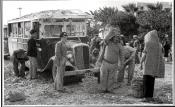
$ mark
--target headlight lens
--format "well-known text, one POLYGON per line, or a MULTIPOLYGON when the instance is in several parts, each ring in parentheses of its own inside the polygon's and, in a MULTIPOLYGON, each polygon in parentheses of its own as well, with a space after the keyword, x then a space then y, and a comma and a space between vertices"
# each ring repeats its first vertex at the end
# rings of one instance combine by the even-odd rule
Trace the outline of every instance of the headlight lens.
POLYGON ((67 55, 67 57, 70 62, 70 63, 74 64, 73 52, 72 54, 72 52, 68 52, 67 55))
POLYGON ((67 58, 70 59, 74 56, 72 55, 71 53, 67 55, 67 58))

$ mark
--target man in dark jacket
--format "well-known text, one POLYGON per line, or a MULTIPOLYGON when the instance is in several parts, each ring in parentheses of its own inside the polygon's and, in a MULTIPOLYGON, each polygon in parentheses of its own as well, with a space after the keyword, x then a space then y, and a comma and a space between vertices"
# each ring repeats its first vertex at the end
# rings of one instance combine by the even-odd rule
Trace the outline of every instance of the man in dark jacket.
POLYGON ((27 55, 29 56, 30 66, 29 75, 30 73, 30 79, 36 79, 37 77, 36 78, 37 66, 37 45, 36 45, 37 31, 33 29, 30 31, 31 37, 28 42, 28 46, 27 55))

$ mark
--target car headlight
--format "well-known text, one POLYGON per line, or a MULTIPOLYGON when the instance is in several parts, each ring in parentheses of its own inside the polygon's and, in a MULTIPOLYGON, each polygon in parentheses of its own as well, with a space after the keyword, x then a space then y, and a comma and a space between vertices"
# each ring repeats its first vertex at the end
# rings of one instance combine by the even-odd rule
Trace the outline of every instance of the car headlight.
POLYGON ((71 54, 67 54, 67 58, 70 59, 74 56, 70 53, 71 54))
POLYGON ((73 54, 72 52, 68 52, 67 55, 67 57, 71 64, 72 63, 73 65, 74 61, 73 54))

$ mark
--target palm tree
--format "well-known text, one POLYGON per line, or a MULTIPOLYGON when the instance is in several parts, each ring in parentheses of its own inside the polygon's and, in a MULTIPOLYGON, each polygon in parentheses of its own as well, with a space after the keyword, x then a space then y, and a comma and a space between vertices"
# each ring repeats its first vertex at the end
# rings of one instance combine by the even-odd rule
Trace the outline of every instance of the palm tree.
POLYGON ((110 23, 111 19, 117 16, 118 10, 117 8, 111 7, 106 7, 102 8, 98 9, 100 10, 96 10, 93 12, 90 13, 94 15, 94 19, 104 23, 105 24, 110 23))
POLYGON ((156 5, 152 4, 148 4, 147 6, 149 10, 163 10, 163 5, 162 4, 158 2, 156 5))
POLYGON ((138 9, 136 5, 137 4, 130 3, 132 4, 124 5, 122 6, 126 12, 130 13, 134 15, 136 15, 137 11, 138 11, 138 9))

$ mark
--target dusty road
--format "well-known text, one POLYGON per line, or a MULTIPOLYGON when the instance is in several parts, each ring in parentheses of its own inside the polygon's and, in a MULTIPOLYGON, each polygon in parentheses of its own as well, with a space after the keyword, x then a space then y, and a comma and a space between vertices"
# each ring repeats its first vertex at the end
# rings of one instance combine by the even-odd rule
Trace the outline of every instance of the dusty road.
MULTIPOLYGON (((142 98, 136 98, 131 95, 131 87, 127 86, 128 85, 123 84, 121 88, 117 89, 113 94, 111 93, 105 94, 97 92, 91 93, 88 92, 86 88, 88 87, 84 87, 83 82, 78 83, 65 86, 68 92, 64 93, 60 93, 54 90, 52 85, 53 85, 51 81, 47 81, 42 79, 31 80, 25 79, 16 79, 13 74, 12 68, 12 64, 7 60, 5 60, 4 63, 4 105, 101 105, 101 104, 105 105, 126 104, 140 104, 144 105, 151 104, 172 104, 172 66, 171 62, 166 64, 166 69, 165 78, 161 79, 156 79, 155 86, 155 94, 154 96, 160 99, 156 102, 147 103, 141 102, 142 98), (23 92, 26 96, 26 100, 24 101, 11 102, 5 98, 9 97, 8 96, 8 92, 11 90, 19 90, 23 92)), ((92 84, 97 87, 98 85, 96 81, 92 84)))

